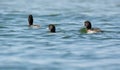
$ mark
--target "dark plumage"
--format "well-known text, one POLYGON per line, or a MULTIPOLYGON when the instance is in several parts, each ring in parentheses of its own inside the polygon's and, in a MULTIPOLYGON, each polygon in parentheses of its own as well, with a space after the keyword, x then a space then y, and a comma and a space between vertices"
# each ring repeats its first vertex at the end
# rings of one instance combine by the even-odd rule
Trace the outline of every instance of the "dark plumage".
POLYGON ((51 24, 48 26, 50 31, 51 32, 55 33, 56 31, 56 29, 55 25, 51 24))
POLYGON ((89 21, 85 21, 84 24, 87 29, 91 29, 92 27, 91 22, 89 21))
POLYGON ((29 26, 33 25, 33 17, 34 16, 30 15, 28 17, 29 26))

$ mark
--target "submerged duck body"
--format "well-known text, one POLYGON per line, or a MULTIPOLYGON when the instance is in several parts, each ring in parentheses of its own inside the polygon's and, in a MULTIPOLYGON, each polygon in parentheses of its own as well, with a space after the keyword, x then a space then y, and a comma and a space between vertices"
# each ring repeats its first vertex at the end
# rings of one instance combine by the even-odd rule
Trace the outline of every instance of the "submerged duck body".
POLYGON ((31 25, 28 27, 36 28, 40 28, 40 26, 38 25, 31 25))

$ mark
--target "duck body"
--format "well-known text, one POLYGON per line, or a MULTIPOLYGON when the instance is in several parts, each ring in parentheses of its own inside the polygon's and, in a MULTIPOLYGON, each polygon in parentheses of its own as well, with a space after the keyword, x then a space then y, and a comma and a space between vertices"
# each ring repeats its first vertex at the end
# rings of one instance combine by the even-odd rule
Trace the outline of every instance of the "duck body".
POLYGON ((40 25, 29 25, 29 27, 34 28, 40 28, 40 25))
POLYGON ((102 31, 98 28, 93 28, 91 29, 86 29, 87 31, 87 33, 97 33, 102 31))

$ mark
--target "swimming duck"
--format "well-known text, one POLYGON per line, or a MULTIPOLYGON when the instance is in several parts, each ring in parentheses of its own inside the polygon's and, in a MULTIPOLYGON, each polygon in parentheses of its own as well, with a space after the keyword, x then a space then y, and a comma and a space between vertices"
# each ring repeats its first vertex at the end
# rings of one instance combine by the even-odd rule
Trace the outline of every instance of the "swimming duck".
POLYGON ((50 32, 55 33, 56 31, 55 25, 53 24, 49 24, 48 29, 49 27, 50 32))
POLYGON ((33 25, 33 16, 31 15, 29 15, 28 18, 29 27, 37 28, 41 27, 38 25, 33 25))
POLYGON ((87 33, 92 33, 103 32, 98 28, 92 28, 91 22, 90 21, 86 21, 85 20, 84 25, 86 29, 87 33))

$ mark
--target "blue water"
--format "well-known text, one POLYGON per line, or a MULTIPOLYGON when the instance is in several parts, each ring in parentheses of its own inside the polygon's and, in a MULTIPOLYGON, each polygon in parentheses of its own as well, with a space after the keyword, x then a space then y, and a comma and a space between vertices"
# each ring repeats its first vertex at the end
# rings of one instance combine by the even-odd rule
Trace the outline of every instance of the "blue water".
POLYGON ((0 70, 120 70, 120 0, 0 0, 0 70), (93 27, 95 27, 99 28, 104 31, 103 33, 89 34, 82 34, 79 29, 85 26, 83 24, 85 20, 88 20, 92 22, 93 27), (34 18, 34 23, 39 25, 42 26, 38 29, 30 28, 28 26, 28 19, 27 19, 29 14, 32 14, 34 18), (55 33, 49 33, 49 30, 47 29, 49 24, 55 24, 56 26, 57 32, 55 33))

